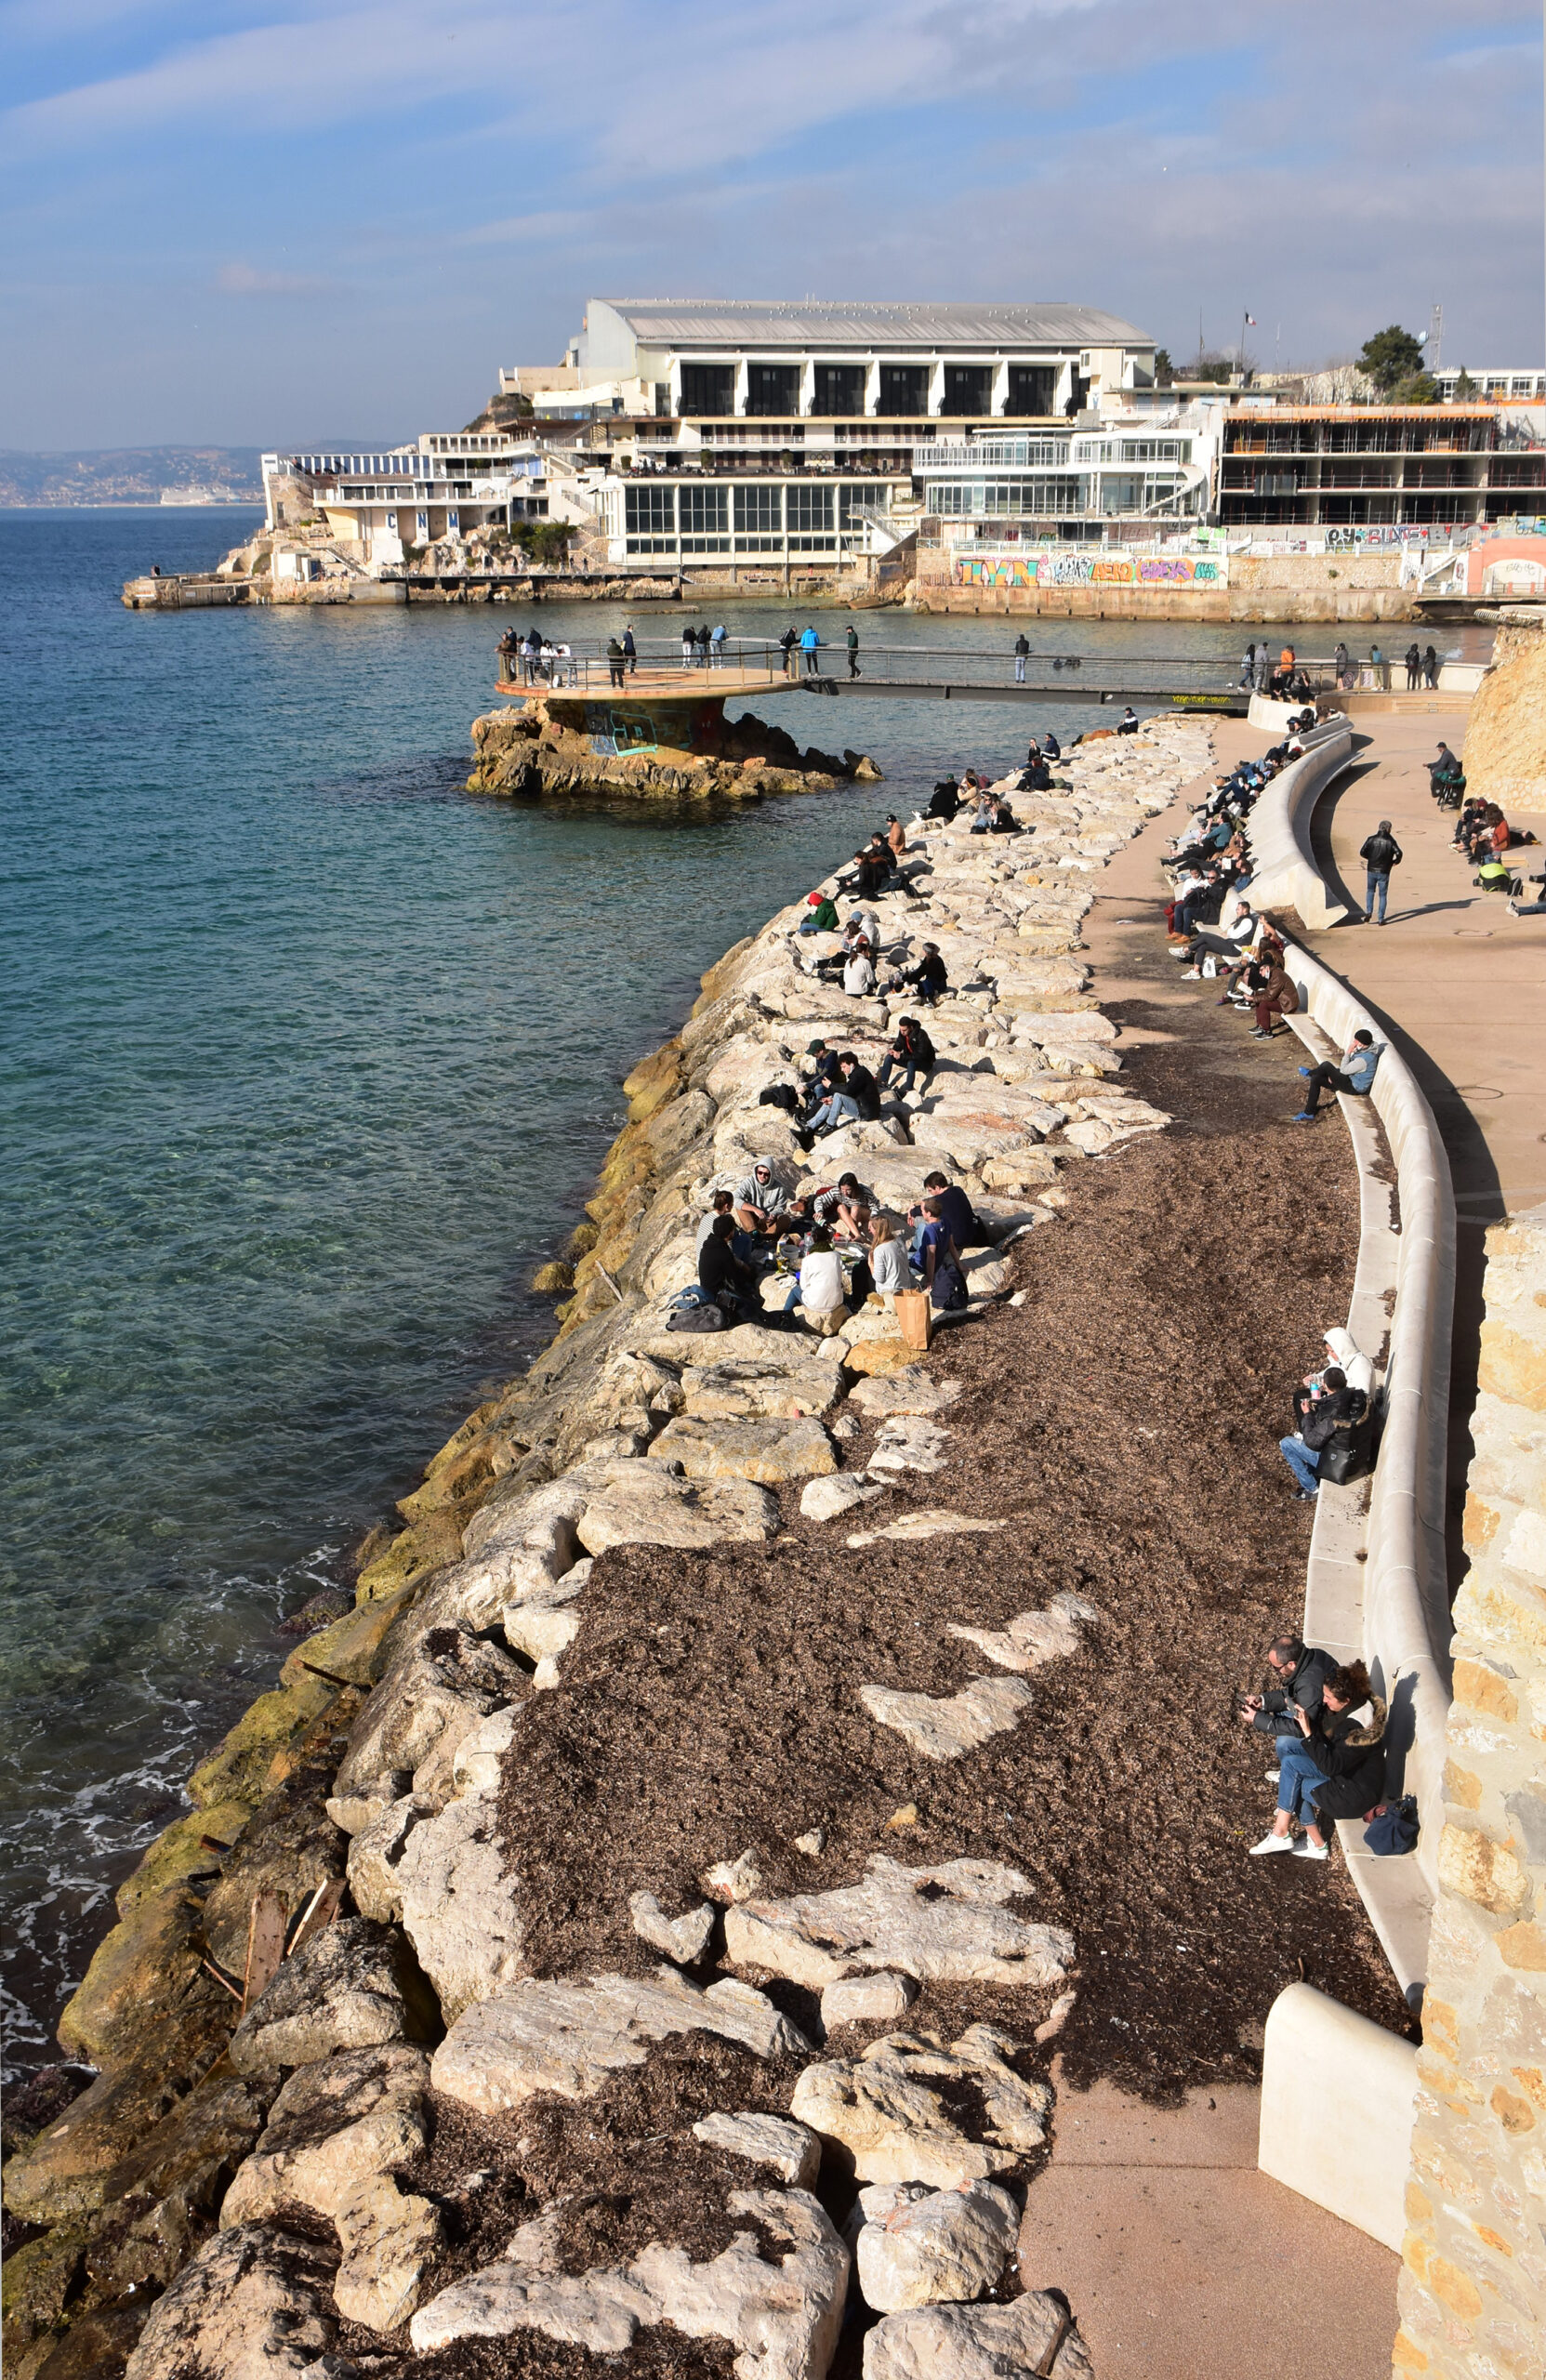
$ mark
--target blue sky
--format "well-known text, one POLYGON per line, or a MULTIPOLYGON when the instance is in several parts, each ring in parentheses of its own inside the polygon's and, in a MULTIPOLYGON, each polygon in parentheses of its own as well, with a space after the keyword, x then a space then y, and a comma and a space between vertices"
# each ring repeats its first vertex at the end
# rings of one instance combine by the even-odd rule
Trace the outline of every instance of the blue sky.
POLYGON ((1111 308, 1181 351, 1235 340, 1246 307, 1259 361, 1316 362, 1349 352, 1393 318, 1421 333, 1442 300, 1447 361, 1522 365, 1543 360, 1541 22, 1539 11, 1481 0, 1301 0, 1273 10, 1206 0, 559 0, 530 9, 501 0, 0 0, 5 320, 0 344, 0 446, 379 441, 470 418, 504 364, 556 359, 595 295, 1074 299, 1111 308))

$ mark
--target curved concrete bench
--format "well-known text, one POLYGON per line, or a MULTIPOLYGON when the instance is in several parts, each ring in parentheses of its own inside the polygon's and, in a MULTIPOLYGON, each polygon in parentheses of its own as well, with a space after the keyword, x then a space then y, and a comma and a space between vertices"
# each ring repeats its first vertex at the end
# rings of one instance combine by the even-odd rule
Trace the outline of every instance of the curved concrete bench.
MULTIPOLYGON (((1365 1850, 1360 1825, 1343 1829, 1341 1840, 1358 1887, 1403 1989, 1424 1979, 1428 1921, 1435 1883, 1445 1730, 1450 1699, 1450 1620, 1444 1550, 1449 1359, 1456 1271, 1455 1210, 1447 1162, 1434 1116, 1408 1065, 1387 1041, 1368 1104, 1378 1116, 1397 1169, 1394 1201, 1365 1103, 1341 1098, 1359 1163, 1361 1193, 1360 1252, 1350 1326, 1361 1346, 1375 1351, 1383 1336, 1379 1316, 1390 1312, 1383 1368, 1384 1425, 1359 1546, 1360 1494, 1331 1489, 1318 1501, 1306 1601, 1306 1633, 1360 1652, 1391 1707, 1392 1790, 1416 1792, 1423 1826, 1418 1852, 1407 1858, 1375 1858, 1365 1850)), ((1292 1021, 1307 1040, 1314 1025, 1340 1053, 1360 1027, 1386 1038, 1354 994, 1296 943, 1288 948, 1285 965, 1300 991, 1301 1015, 1292 1021)))
POLYGON ((1345 720, 1329 721, 1306 737, 1303 756, 1285 768, 1260 797, 1250 816, 1249 836, 1254 873, 1249 889, 1252 906, 1257 911, 1292 906, 1309 929, 1319 931, 1348 919, 1353 913, 1345 904, 1332 900, 1311 850, 1310 820, 1320 797, 1353 759, 1353 731, 1345 720))

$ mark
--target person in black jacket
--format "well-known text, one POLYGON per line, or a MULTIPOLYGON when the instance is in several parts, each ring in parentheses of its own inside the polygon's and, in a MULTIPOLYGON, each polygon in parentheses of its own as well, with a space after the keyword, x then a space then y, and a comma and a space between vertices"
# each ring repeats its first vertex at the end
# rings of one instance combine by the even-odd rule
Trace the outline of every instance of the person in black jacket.
POLYGON ((899 1074, 898 1097, 905 1099, 912 1091, 915 1080, 921 1075, 925 1084, 936 1063, 936 1051, 930 1037, 915 1018, 904 1016, 899 1021, 896 1035, 888 1050, 878 1077, 878 1090, 883 1095, 890 1086, 894 1073, 899 1074))
POLYGON ((737 1227, 733 1215, 727 1213, 717 1216, 697 1254, 699 1289, 734 1320, 760 1320, 764 1319, 757 1294, 757 1277, 752 1268, 735 1256, 730 1243, 737 1227))
MULTIPOLYGON (((1337 1667, 1333 1655, 1307 1645, 1297 1635, 1279 1636, 1267 1649, 1266 1661, 1272 1683, 1260 1694, 1242 1699, 1239 1723, 1273 1739, 1280 1763, 1284 1752, 1298 1743, 1297 1712, 1303 1711, 1313 1722, 1320 1712, 1325 1682, 1337 1667)), ((1277 1781, 1275 1773, 1268 1771, 1269 1781, 1277 1781)))
POLYGON ((1386 906, 1391 871, 1405 856, 1391 831, 1391 821, 1381 820, 1374 834, 1365 840, 1359 854, 1366 864, 1367 879, 1365 922, 1376 921, 1382 927, 1386 921, 1386 906), (1380 914, 1375 920, 1376 905, 1380 914))
POLYGON ((922 957, 913 967, 899 971, 889 979, 885 988, 889 992, 910 988, 915 990, 921 1004, 933 1005, 948 987, 947 972, 936 943, 929 942, 924 944, 922 957))
POLYGON ((935 784, 931 800, 924 813, 925 817, 940 819, 947 823, 954 819, 959 807, 958 789, 957 783, 952 777, 935 784))
POLYGON ((1327 1834, 1338 1819, 1364 1818, 1379 1804, 1384 1792, 1386 1703, 1373 1693, 1366 1666, 1357 1660, 1334 1670, 1325 1681, 1321 1711, 1315 1718, 1302 1709, 1295 1713, 1301 1740, 1284 1752, 1280 1770, 1277 1811, 1271 1832, 1251 1849, 1255 1857, 1286 1849, 1302 1858, 1324 1861, 1328 1855, 1327 1834), (1306 1827, 1302 1840, 1291 1839, 1296 1819, 1306 1827), (1368 1718, 1355 1716, 1368 1706, 1368 1718))
POLYGON ((1299 1433, 1279 1441, 1280 1449, 1297 1482, 1299 1501, 1313 1501, 1318 1492, 1318 1473, 1323 1456, 1333 1448, 1348 1452, 1353 1447, 1353 1429, 1363 1415, 1366 1403, 1360 1392, 1349 1390, 1342 1368, 1331 1365, 1322 1375, 1324 1392, 1304 1413, 1299 1433))

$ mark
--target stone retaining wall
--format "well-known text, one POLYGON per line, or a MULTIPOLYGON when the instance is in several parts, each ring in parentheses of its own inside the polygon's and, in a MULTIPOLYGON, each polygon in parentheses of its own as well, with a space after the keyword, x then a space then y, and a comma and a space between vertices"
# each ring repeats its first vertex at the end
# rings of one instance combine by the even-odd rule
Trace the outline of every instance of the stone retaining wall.
POLYGON ((1317 801, 1331 783, 1349 765, 1353 753, 1353 733, 1344 721, 1316 730, 1302 758, 1281 772, 1262 794, 1250 818, 1250 840, 1254 869, 1250 889, 1253 906, 1260 912, 1293 908, 1306 927, 1317 932, 1341 921, 1350 914, 1345 905, 1331 901, 1312 849, 1309 826, 1317 801))
POLYGON ((1394 2371, 1434 2380, 1475 2380, 1494 2374, 1538 2380, 1546 2364, 1546 1209, 1539 1208, 1491 1229, 1487 1239, 1486 1307, 1464 1539, 1470 1567, 1454 1607, 1454 1701, 1447 1732, 1438 1876, 1410 2170, 1394 2371))

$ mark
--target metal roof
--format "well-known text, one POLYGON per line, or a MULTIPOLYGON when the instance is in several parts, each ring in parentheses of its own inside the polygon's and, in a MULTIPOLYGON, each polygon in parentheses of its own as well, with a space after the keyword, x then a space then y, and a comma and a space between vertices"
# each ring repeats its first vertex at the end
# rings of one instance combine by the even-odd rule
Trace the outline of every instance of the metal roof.
POLYGON ((1059 302, 1026 305, 999 305, 967 302, 746 301, 655 298, 602 300, 625 321, 640 344, 667 347, 913 348, 973 350, 1015 348, 1152 347, 1153 339, 1133 325, 1102 311, 1059 302))

